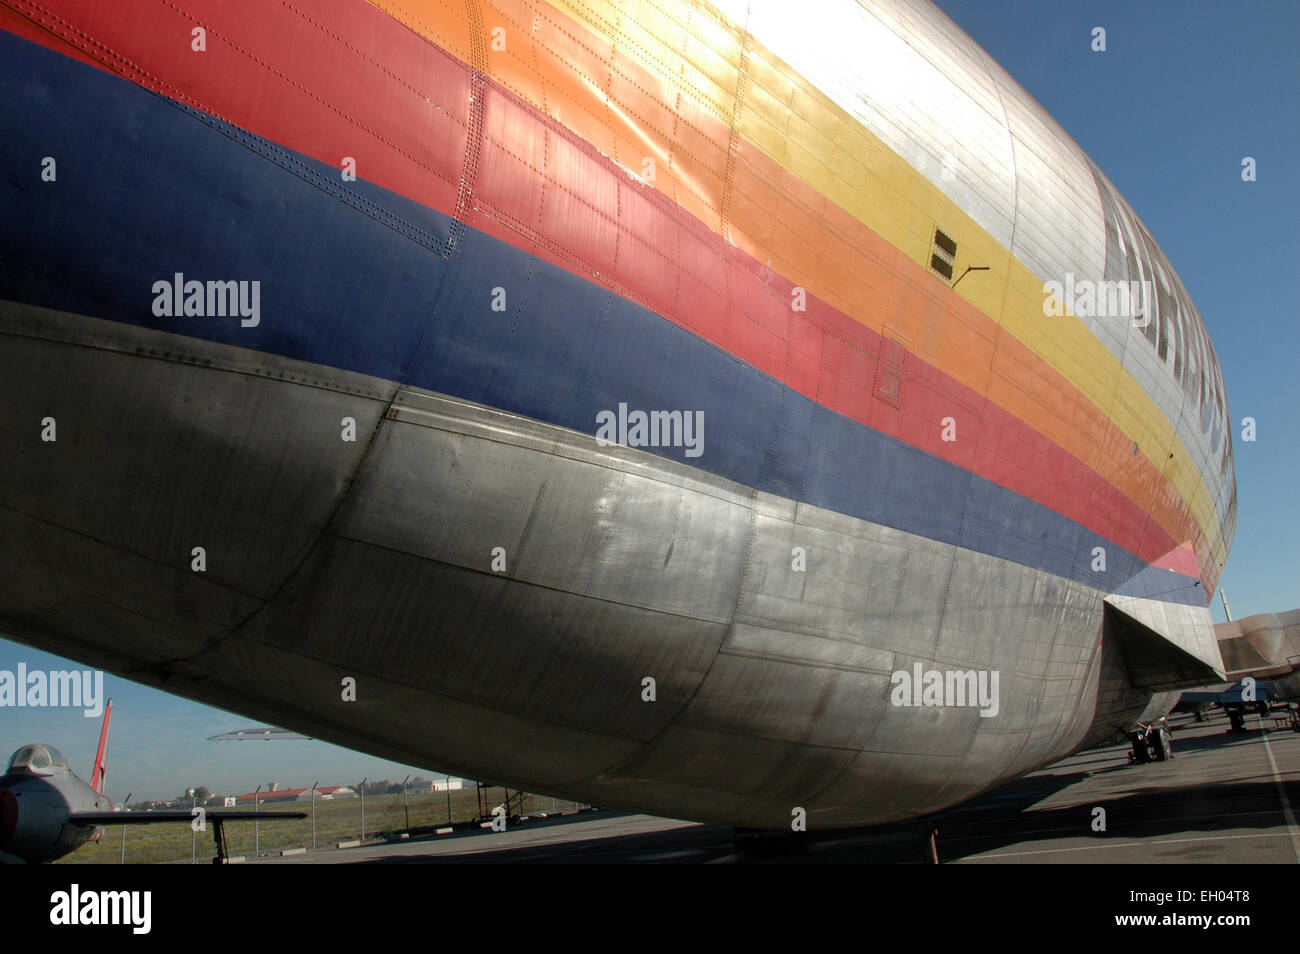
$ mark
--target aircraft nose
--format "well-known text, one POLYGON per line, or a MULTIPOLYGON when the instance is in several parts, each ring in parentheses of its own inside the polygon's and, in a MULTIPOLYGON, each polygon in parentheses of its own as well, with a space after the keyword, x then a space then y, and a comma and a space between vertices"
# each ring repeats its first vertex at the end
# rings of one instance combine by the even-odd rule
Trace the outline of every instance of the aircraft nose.
POLYGON ((0 788, 0 849, 8 847, 11 837, 17 826, 19 808, 16 796, 7 788, 0 788))

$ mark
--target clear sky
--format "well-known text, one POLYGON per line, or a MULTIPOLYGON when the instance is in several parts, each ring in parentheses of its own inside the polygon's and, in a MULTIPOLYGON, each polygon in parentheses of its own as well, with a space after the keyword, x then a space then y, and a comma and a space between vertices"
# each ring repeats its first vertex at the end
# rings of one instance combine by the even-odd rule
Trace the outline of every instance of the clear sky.
MULTIPOLYGON (((1300 482, 1300 319, 1295 306, 1300 240, 1300 5, 1291 0, 1263 3, 1186 3, 1169 0, 1038 0, 1022 3, 944 0, 938 4, 1041 102, 1099 164, 1144 221, 1182 278, 1205 321, 1223 369, 1234 422, 1240 517, 1236 541, 1222 581, 1235 616, 1300 607, 1300 509, 1295 486, 1300 482), (1247 415, 1258 420, 1257 442, 1240 441, 1240 420, 1247 415), (1107 52, 1091 51, 1091 30, 1098 25, 1107 29, 1107 52), (1257 182, 1241 181, 1241 160, 1248 155, 1257 160, 1257 182)), ((197 784, 223 793, 242 792, 274 779, 286 787, 435 773, 387 762, 314 741, 211 743, 205 737, 259 723, 105 675, 105 692, 115 699, 108 785, 111 797, 163 798, 197 784)), ((46 741, 61 747, 81 776, 88 777, 99 723, 71 710, 0 709, 0 752, 5 756, 27 741, 46 741)), ((0 669, 67 669, 77 664, 0 640, 0 669)), ((1224 618, 1216 598, 1215 619, 1224 618)))
MULTIPOLYGON (((1296 287, 1300 249, 1300 4, 1293 1, 1184 3, 1177 0, 1034 0, 1030 2, 940 0, 939 6, 1036 98, 1091 156, 1135 209, 1179 274, 1204 321, 1222 367, 1233 422, 1239 510, 1238 533, 1221 581, 1235 618, 1300 607, 1300 506, 1296 490, 1300 478, 1300 323, 1296 287), (1243 443, 1240 422, 1246 415, 1257 419, 1257 441, 1243 443), (1242 182, 1242 158, 1256 158, 1257 182, 1242 182), (1092 29, 1105 27, 1107 52, 1092 52, 1092 29)), ((1215 594, 1215 619, 1223 620, 1223 607, 1215 594)))

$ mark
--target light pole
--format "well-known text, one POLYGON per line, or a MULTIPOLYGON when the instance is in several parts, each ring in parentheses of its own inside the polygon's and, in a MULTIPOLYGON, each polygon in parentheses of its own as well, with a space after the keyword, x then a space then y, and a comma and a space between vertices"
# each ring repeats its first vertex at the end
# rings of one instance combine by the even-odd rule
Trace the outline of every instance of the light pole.
MULTIPOLYGON (((260 826, 259 821, 255 818, 254 822, 255 836, 255 848, 254 857, 260 856, 260 826)), ((255 792, 255 812, 259 810, 260 804, 259 796, 261 785, 260 783, 255 792)))
MULTIPOLYGON (((121 864, 125 864, 126 826, 124 823, 122 826, 121 855, 121 864)), ((129 811, 129 805, 130 799, 133 793, 129 793, 123 803, 123 811, 129 811)))
POLYGON ((319 783, 317 779, 313 784, 311 791, 311 808, 312 830, 312 850, 315 851, 316 847, 316 827, 315 804, 315 799, 316 791, 319 783))
POLYGON ((405 830, 409 833, 410 828, 409 819, 409 808, 407 800, 407 783, 409 780, 410 776, 409 773, 402 783, 402 789, 405 818, 405 830))
POLYGON ((191 799, 191 818, 192 840, 192 864, 196 864, 196 841, 197 833, 194 828, 193 823, 193 812, 195 805, 195 789, 191 788, 187 791, 191 799))
POLYGON ((359 787, 361 802, 361 831, 360 838, 363 843, 365 839, 365 788, 368 776, 362 780, 359 787))
POLYGON ((447 825, 451 827, 452 823, 450 785, 450 778, 448 774, 445 779, 446 791, 447 817, 447 825))

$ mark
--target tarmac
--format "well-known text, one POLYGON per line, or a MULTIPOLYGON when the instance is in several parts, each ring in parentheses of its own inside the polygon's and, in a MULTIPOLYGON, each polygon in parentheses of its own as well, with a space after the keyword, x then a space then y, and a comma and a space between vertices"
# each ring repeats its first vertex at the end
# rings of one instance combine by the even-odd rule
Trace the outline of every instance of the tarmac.
MULTIPOLYGON (((1300 864, 1300 732, 1274 726, 1273 721, 1251 713, 1244 733, 1229 733, 1226 715, 1216 709, 1200 724, 1184 713, 1171 717, 1174 760, 1129 765, 1127 744, 1117 744, 1076 754, 934 817, 940 863, 988 864, 1081 863, 1300 864)), ((922 839, 916 822, 863 830, 739 835, 730 827, 608 811, 531 820, 502 832, 464 831, 438 837, 254 859, 249 864, 394 863, 843 863, 848 862, 923 863, 922 839)))

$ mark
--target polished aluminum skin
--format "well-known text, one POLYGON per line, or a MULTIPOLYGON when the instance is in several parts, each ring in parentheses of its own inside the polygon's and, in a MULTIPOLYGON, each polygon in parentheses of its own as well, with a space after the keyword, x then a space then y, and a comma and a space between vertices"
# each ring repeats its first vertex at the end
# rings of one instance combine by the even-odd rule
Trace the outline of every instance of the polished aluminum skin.
MULTIPOLYGON (((286 358, 0 301, 0 428, 31 436, 47 414, 60 420, 59 442, 11 441, 0 484, 0 633, 190 698, 405 763, 612 806, 751 827, 786 828, 803 812, 810 828, 863 825, 928 814, 1116 733, 1172 702, 1171 679, 1212 680, 1216 660, 1189 663, 1178 646, 1162 655, 1160 634, 1103 640, 1115 618, 1102 591, 1048 573, 745 488, 674 461, 471 403, 286 358), (894 675, 921 670, 998 673, 997 714, 969 705, 898 705, 894 675), (340 440, 339 421, 355 417, 359 441, 340 440), (193 548, 206 553, 205 571, 193 571, 193 548)), ((839 30, 896 55, 845 59, 822 52, 824 78, 782 51, 920 169, 955 149, 960 173, 949 194, 1046 279, 1068 270, 1100 280, 1111 271, 1102 181, 1074 143, 966 37, 931 7, 834 4, 839 30), (897 75, 873 76, 893 64, 924 77, 923 96, 903 96, 897 75)), ((1194 448, 1230 540, 1231 467, 1186 420, 1178 385, 1138 339, 1099 332, 1194 448)), ((1192 640, 1210 631, 1208 609, 1170 609, 1192 640)))
POLYGON ((32 442, 3 474, 3 628, 18 638, 165 689, 393 759, 609 805, 750 826, 785 826, 800 807, 812 826, 860 825, 931 812, 1064 754, 1093 734, 1109 735, 1146 710, 1153 693, 1130 685, 1119 646, 1102 648, 1103 594, 1035 570, 739 487, 677 463, 500 412, 354 375, 106 322, 7 304, 0 312, 0 406, 23 421, 52 406, 66 423, 55 450, 32 442), (998 670, 1000 710, 893 706, 890 674, 920 664, 929 669, 998 670), (339 441, 338 421, 354 414, 370 443, 339 441), (191 571, 193 545, 212 555, 206 573, 191 571), (809 570, 792 570, 793 546, 805 547, 809 570), (492 570, 494 548, 504 548, 505 570, 492 570), (645 701, 645 678, 655 679, 655 701, 645 701), (345 701, 346 679, 355 679, 355 701, 345 701))

